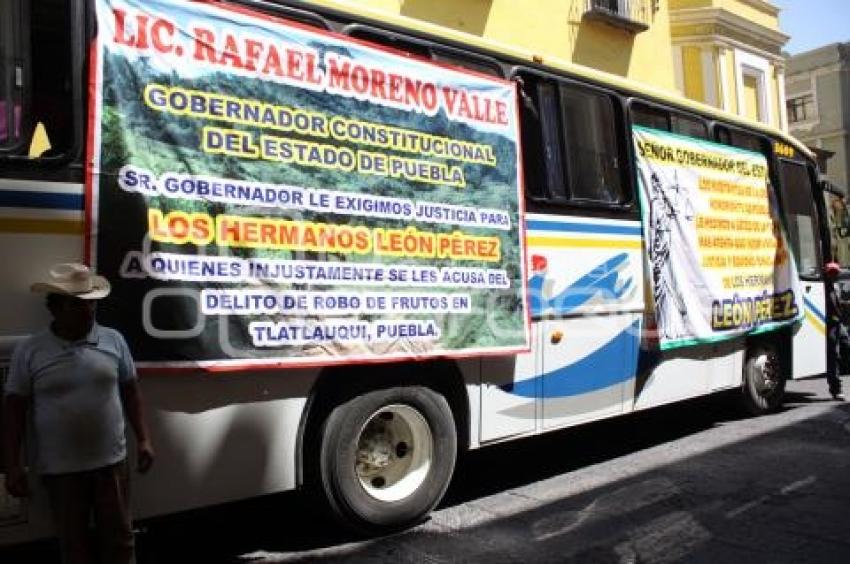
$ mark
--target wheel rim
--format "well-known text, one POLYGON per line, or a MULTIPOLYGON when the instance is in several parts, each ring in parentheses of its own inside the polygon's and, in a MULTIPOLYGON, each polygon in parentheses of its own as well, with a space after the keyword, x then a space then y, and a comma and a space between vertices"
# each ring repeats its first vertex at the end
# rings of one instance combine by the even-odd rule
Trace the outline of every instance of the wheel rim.
POLYGON ((775 393, 780 384, 781 377, 777 354, 769 352, 760 352, 754 359, 751 365, 750 379, 756 393, 763 397, 769 397, 775 393))
POLYGON ((424 417, 415 409, 407 405, 393 404, 382 408, 371 415, 360 431, 357 446, 355 469, 359 481, 365 492, 372 497, 383 502, 397 501, 412 495, 424 482, 433 463, 433 440, 430 428, 424 417))

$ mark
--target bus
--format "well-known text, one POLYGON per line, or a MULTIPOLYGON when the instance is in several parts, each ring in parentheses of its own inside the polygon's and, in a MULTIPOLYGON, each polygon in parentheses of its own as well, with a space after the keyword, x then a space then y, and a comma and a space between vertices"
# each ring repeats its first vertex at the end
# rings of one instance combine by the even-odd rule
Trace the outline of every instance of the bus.
MULTIPOLYGON (((134 479, 133 513, 139 519, 300 488, 320 494, 334 515, 356 529, 374 533, 415 525, 441 501, 461 452, 731 389, 754 415, 779 409, 787 379, 823 374, 826 366, 825 290, 822 266, 830 255, 815 161, 805 146, 784 133, 625 79, 399 16, 381 15, 343 2, 126 0, 4 0, 0 5, 0 330, 0 363, 7 365, 15 344, 48 323, 45 307, 28 287, 56 263, 85 262, 110 279, 114 292, 98 306, 98 320, 124 333, 136 359, 158 459, 150 474, 134 479)), ((0 546, 51 535, 45 493, 37 488, 30 499, 0 498, 0 546)))

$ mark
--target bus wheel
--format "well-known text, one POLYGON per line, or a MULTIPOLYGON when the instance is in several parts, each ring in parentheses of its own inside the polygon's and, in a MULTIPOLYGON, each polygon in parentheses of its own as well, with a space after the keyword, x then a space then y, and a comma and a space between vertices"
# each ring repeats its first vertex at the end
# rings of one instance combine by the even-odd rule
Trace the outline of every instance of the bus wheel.
POLYGON ((431 389, 417 386, 405 386, 373 391, 355 397, 337 406, 326 419, 321 435, 320 470, 323 490, 333 512, 346 523, 363 532, 372 533, 392 531, 412 525, 424 518, 440 501, 446 490, 453 472, 457 451, 457 439, 453 415, 445 398, 431 389))
POLYGON ((743 405, 748 412, 754 415, 760 415, 776 411, 781 407, 784 395, 786 380, 779 354, 773 346, 758 345, 748 351, 744 369, 742 388, 743 405))

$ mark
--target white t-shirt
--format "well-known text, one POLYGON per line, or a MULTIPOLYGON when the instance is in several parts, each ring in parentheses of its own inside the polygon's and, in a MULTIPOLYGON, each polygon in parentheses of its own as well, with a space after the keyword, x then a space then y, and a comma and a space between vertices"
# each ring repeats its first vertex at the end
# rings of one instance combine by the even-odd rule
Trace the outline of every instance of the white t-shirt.
POLYGON ((119 462, 126 457, 124 415, 118 386, 136 378, 135 367, 128 347, 121 334, 112 329, 95 324, 85 338, 74 342, 64 340, 47 330, 32 336, 19 344, 14 351, 4 393, 31 398, 30 411, 34 431, 36 467, 40 474, 58 474, 90 470, 119 462))

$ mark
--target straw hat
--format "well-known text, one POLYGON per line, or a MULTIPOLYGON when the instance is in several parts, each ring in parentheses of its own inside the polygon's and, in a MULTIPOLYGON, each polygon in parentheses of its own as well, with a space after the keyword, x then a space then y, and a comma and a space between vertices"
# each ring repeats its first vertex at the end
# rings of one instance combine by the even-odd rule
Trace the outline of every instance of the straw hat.
POLYGON ((50 269, 48 281, 34 283, 31 287, 31 291, 41 293, 52 293, 73 296, 80 299, 91 300, 101 299, 107 296, 112 288, 106 278, 94 274, 86 265, 75 263, 63 263, 55 265, 50 269))

